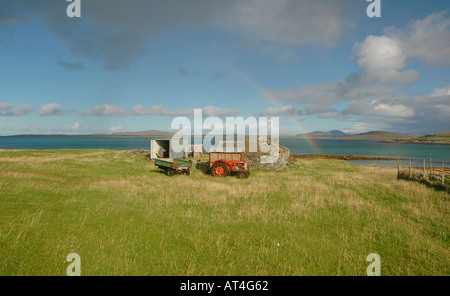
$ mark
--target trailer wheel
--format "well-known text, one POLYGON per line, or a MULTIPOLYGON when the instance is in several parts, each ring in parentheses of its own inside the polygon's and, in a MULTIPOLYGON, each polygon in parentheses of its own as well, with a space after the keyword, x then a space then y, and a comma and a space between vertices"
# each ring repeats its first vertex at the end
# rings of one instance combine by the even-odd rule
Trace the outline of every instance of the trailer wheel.
POLYGON ((189 176, 190 176, 190 169, 187 169, 186 171, 186 175, 189 176))
POLYGON ((219 163, 221 162, 214 164, 211 168, 211 173, 213 176, 220 177, 226 177, 229 173, 227 166, 223 163, 219 163))
POLYGON ((243 179, 247 179, 249 176, 250 175, 249 172, 245 171, 239 173, 239 178, 243 179))
POLYGON ((169 168, 167 169, 166 170, 166 175, 172 177, 175 173, 175 171, 173 169, 169 168))

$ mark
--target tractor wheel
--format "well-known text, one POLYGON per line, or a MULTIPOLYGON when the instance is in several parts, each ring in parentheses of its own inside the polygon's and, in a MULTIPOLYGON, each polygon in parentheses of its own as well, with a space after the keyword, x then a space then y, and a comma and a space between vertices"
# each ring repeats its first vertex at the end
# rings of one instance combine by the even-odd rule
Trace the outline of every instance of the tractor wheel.
POLYGON ((229 171, 227 167, 224 163, 219 163, 221 162, 214 164, 211 168, 211 173, 213 176, 220 177, 226 177, 229 173, 229 171))
POLYGON ((247 179, 249 176, 250 175, 249 172, 245 171, 239 173, 239 178, 243 179, 247 179))
POLYGON ((187 169, 186 171, 186 175, 189 176, 190 176, 190 169, 187 169))
POLYGON ((167 169, 166 170, 166 175, 172 177, 175 173, 175 171, 173 169, 169 168, 167 169))

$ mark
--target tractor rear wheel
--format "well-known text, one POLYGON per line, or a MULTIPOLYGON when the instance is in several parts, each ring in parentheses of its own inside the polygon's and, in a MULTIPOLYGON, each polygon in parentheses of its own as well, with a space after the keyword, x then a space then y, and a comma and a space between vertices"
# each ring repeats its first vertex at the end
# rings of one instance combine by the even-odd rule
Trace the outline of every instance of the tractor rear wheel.
POLYGON ((214 164, 211 168, 211 173, 213 176, 220 177, 224 177, 228 176, 229 172, 228 168, 227 167, 224 163, 219 163, 221 162, 214 164))
POLYGON ((190 176, 190 169, 187 169, 186 171, 186 175, 189 176, 190 176))
POLYGON ((175 173, 175 171, 173 169, 169 168, 167 169, 166 170, 166 175, 172 177, 175 173))

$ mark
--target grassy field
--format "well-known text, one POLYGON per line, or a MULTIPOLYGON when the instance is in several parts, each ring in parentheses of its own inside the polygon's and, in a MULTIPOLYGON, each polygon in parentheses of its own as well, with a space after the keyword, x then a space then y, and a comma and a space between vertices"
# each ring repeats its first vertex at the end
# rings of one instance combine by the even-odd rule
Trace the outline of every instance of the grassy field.
POLYGON ((249 179, 243 180, 236 177, 214 178, 194 169, 190 176, 167 177, 140 154, 135 155, 117 151, 93 150, 61 150, 57 151, 0 151, 0 275, 65 275, 68 264, 64 260, 69 253, 78 253, 81 257, 82 275, 366 275, 366 256, 372 252, 381 255, 381 275, 450 275, 449 220, 450 199, 446 192, 436 191, 421 184, 396 179, 396 169, 357 166, 338 160, 314 159, 296 159, 296 168, 285 171, 253 171, 249 179))

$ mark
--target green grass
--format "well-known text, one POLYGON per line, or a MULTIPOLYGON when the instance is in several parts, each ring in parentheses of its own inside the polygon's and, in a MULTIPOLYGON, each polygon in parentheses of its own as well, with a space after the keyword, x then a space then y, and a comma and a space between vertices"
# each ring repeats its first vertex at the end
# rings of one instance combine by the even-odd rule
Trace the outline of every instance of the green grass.
POLYGON ((449 195, 417 183, 396 179, 396 169, 363 167, 336 160, 310 159, 296 160, 296 168, 281 172, 271 171, 253 171, 249 179, 243 180, 236 177, 214 178, 194 169, 189 177, 181 175, 167 177, 141 155, 132 155, 119 151, 91 150, 0 151, 0 275, 65 275, 68 264, 64 260, 69 253, 78 253, 81 257, 82 275, 365 275, 368 264, 366 257, 371 253, 381 254, 381 275, 450 275, 449 224, 449 195))
POLYGON ((418 138, 419 141, 445 142, 450 143, 450 132, 443 132, 445 133, 441 133, 428 135, 421 137, 418 138))

